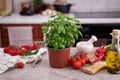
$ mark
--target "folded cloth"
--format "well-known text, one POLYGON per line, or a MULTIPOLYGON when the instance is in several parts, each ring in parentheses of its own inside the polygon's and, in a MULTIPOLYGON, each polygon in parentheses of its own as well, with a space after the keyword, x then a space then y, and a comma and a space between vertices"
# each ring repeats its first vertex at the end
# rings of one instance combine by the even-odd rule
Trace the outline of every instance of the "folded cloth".
POLYGON ((32 27, 30 26, 25 27, 27 26, 21 26, 19 27, 8 27, 8 31, 9 41, 10 45, 15 45, 20 47, 21 46, 25 44, 28 45, 32 45, 33 44, 33 40, 32 27))
POLYGON ((12 56, 8 54, 5 54, 3 51, 3 49, 0 49, 0 74, 5 72, 9 69, 11 68, 15 68, 16 63, 19 62, 23 62, 24 64, 33 62, 36 63, 40 60, 42 60, 43 53, 46 53, 47 49, 45 48, 40 48, 37 54, 36 55, 26 56, 12 56))
POLYGON ((16 62, 20 59, 19 58, 18 56, 11 56, 8 54, 4 54, 3 50, 0 50, 0 73, 2 73, 9 69, 10 68, 16 67, 15 66, 16 62))

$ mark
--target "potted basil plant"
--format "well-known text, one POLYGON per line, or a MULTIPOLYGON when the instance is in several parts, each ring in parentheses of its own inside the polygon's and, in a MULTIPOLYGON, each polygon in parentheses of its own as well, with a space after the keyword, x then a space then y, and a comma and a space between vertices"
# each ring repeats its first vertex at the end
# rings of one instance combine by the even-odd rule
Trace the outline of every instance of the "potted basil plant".
POLYGON ((77 40, 80 35, 82 38, 82 34, 80 30, 82 27, 81 23, 80 22, 77 18, 73 18, 59 12, 55 15, 51 16, 49 20, 43 24, 45 25, 42 30, 42 33, 46 35, 45 42, 47 44, 49 56, 50 66, 56 68, 62 68, 66 66, 67 66, 69 58, 70 52, 71 43, 72 45, 73 43, 74 45, 76 38, 77 40))

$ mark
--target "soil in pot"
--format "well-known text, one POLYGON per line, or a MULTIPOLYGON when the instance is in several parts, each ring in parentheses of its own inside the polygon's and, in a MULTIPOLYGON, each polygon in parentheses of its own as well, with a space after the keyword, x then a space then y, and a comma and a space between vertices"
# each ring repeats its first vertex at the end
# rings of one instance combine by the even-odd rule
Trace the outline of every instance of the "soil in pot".
POLYGON ((48 48, 49 56, 49 58, 50 66, 54 68, 62 68, 67 66, 68 64, 70 52, 70 48, 63 49, 55 50, 52 48, 48 48))

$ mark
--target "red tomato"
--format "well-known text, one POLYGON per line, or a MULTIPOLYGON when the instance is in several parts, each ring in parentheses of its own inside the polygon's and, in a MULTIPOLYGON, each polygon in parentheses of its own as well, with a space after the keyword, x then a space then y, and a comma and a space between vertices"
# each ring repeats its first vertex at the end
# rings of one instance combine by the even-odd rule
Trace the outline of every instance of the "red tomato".
POLYGON ((82 65, 86 64, 86 63, 85 59, 81 59, 80 61, 82 65))
POLYGON ((87 56, 85 54, 81 54, 79 55, 80 57, 80 61, 82 65, 86 64, 86 60, 84 58, 87 56))
POLYGON ((73 63, 72 67, 75 69, 79 69, 81 66, 81 65, 80 61, 77 61, 73 63))
POLYGON ((89 58, 87 56, 85 57, 84 58, 87 64, 88 61, 89 63, 89 58))
POLYGON ((16 54, 16 50, 11 49, 10 48, 9 53, 11 56, 15 56, 16 54))
POLYGON ((75 56, 76 60, 81 60, 80 56, 75 56))
POLYGON ((30 51, 31 47, 28 45, 23 45, 21 48, 24 53, 27 53, 29 49, 30 51))
POLYGON ((17 62, 16 65, 17 68, 23 68, 24 67, 24 63, 22 62, 17 62))
POLYGON ((21 51, 19 50, 17 50, 16 53, 16 55, 21 55, 21 51))
POLYGON ((81 52, 80 57, 84 58, 82 57, 86 57, 86 55, 82 53, 81 52))
POLYGON ((12 49, 11 48, 8 52, 9 54, 13 56, 13 54, 14 54, 12 49))
POLYGON ((13 55, 16 55, 17 50, 13 50, 13 55))
POLYGON ((69 62, 72 66, 73 64, 76 60, 76 59, 77 58, 73 57, 71 58, 70 58, 69 62))
POLYGON ((28 49, 23 47, 21 48, 22 50, 22 52, 27 53, 28 51, 28 49))
POLYGON ((38 48, 36 47, 38 46, 35 45, 31 46, 32 51, 33 50, 36 50, 38 48))
POLYGON ((24 45, 20 48, 26 48, 27 50, 31 48, 29 45, 24 45))
POLYGON ((10 49, 9 47, 6 47, 3 49, 4 53, 8 53, 10 49))

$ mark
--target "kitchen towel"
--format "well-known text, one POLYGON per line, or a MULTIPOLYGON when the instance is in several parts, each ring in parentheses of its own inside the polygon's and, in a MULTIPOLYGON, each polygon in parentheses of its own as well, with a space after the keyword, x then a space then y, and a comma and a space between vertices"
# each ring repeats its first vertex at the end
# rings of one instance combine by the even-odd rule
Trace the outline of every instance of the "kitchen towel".
POLYGON ((12 68, 12 69, 15 68, 16 63, 19 62, 23 62, 24 64, 29 63, 33 63, 34 67, 35 65, 38 61, 42 60, 43 57, 46 52, 47 52, 47 48, 40 48, 38 52, 36 53, 38 54, 26 56, 12 56, 8 54, 4 53, 3 48, 0 48, 0 74, 3 73, 12 68))
POLYGON ((14 27, 8 27, 8 31, 9 43, 11 45, 15 45, 21 47, 19 46, 26 45, 32 45, 33 43, 33 39, 32 28, 34 27, 31 26, 27 27, 29 26, 25 27, 27 26, 22 26, 16 27, 18 26, 14 27))

